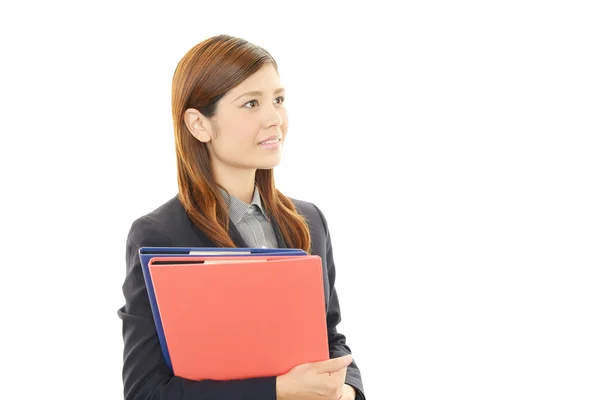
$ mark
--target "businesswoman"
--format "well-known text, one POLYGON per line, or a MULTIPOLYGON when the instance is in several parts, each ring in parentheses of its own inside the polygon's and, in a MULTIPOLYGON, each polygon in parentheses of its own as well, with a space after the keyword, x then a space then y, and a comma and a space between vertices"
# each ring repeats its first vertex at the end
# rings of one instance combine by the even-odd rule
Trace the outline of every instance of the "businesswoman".
POLYGON ((317 206, 309 202, 288 198, 276 189, 272 169, 279 164, 287 130, 284 89, 280 81, 276 62, 267 51, 240 38, 221 35, 207 39, 194 47, 180 60, 175 71, 172 86, 172 111, 176 149, 179 193, 156 210, 133 221, 126 243, 126 275, 123 285, 125 305, 117 311, 123 323, 124 353, 123 378, 125 399, 266 400, 339 400, 364 399, 361 375, 344 336, 336 328, 341 319, 340 307, 334 284, 336 273, 327 221, 317 206), (229 381, 193 381, 173 376, 163 359, 140 264, 138 249, 143 246, 223 247, 297 247, 322 258, 330 360, 299 365, 284 375, 229 381))

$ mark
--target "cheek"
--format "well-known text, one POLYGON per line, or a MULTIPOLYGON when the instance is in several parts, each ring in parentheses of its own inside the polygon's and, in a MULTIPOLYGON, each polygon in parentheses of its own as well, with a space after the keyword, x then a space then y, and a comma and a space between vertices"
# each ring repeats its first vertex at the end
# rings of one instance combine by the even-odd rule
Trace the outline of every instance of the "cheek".
POLYGON ((285 110, 279 115, 281 115, 282 121, 281 130, 282 128, 282 132, 284 135, 287 131, 288 123, 287 111, 286 113, 285 110))
POLYGON ((257 139, 260 132, 260 124, 255 121, 248 120, 244 123, 238 124, 237 129, 237 138, 241 141, 251 144, 255 144, 254 143, 257 139))
POLYGON ((260 124, 252 119, 239 116, 230 120, 225 124, 223 124, 223 128, 222 133, 226 134, 228 141, 232 141, 236 143, 254 141, 260 129, 260 124))

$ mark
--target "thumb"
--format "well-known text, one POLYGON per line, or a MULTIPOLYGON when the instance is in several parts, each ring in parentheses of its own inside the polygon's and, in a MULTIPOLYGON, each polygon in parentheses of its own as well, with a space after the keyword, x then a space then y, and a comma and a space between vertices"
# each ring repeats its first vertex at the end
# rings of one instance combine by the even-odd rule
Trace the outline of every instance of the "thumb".
POLYGON ((352 355, 345 355, 345 356, 332 359, 328 360, 318 363, 317 368, 317 373, 321 373, 334 372, 344 368, 351 364, 353 358, 352 355))

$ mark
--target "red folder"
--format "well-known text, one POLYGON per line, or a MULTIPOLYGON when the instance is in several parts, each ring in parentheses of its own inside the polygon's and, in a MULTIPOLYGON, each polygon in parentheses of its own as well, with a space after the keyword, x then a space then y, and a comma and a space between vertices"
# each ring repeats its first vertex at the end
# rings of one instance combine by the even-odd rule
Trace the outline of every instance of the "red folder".
POLYGON ((218 381, 282 375, 298 364, 327 360, 329 353, 321 260, 319 256, 296 256, 174 257, 161 257, 150 259, 149 268, 173 369, 174 375, 193 380, 213 379, 218 381))

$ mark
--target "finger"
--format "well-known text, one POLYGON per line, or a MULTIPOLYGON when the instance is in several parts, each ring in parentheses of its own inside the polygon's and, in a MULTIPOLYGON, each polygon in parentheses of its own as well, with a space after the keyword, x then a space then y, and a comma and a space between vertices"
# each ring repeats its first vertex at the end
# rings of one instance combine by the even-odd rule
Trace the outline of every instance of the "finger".
POLYGON ((338 379, 332 379, 325 379, 322 384, 322 388, 324 389, 328 399, 333 400, 337 400, 340 396, 344 396, 345 393, 343 381, 338 381, 338 379))
POLYGON ((345 382, 346 376, 346 370, 344 367, 343 369, 332 373, 328 375, 330 373, 319 374, 319 382, 322 387, 326 388, 332 392, 336 392, 342 388, 345 382))
POLYGON ((317 373, 323 373, 334 372, 346 367, 351 364, 352 360, 352 355, 347 355, 345 356, 336 358, 324 361, 317 363, 317 373))
POLYGON ((336 371, 330 371, 323 373, 322 374, 322 375, 326 375, 330 377, 340 377, 345 378, 347 370, 347 367, 344 367, 336 371))
POLYGON ((339 385, 343 385, 344 384, 347 372, 347 368, 343 368, 337 371, 328 373, 329 374, 330 374, 327 378, 334 381, 335 383, 339 385))

